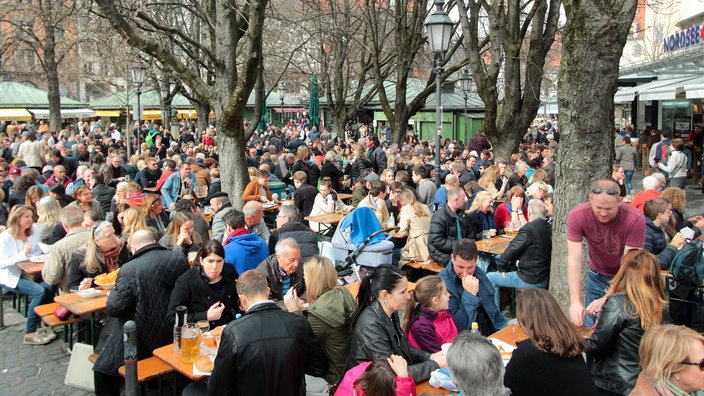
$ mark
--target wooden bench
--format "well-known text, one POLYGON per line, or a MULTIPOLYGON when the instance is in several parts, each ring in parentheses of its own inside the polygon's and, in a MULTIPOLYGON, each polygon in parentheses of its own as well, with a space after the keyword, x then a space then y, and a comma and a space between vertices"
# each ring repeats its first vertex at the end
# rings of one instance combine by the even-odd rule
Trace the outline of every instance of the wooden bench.
POLYGON ((60 305, 57 303, 50 303, 48 304, 40 305, 34 308, 34 312, 40 317, 42 321, 46 326, 51 328, 61 326, 64 328, 63 334, 64 336, 64 342, 69 343, 69 350, 72 350, 73 342, 73 324, 81 322, 81 319, 72 315, 65 320, 60 319, 52 312, 60 305))
POLYGON ((408 267, 414 269, 420 269, 438 273, 444 269, 444 268, 436 262, 432 261, 423 263, 413 262, 414 261, 404 264, 404 267, 408 267))
MULTIPOLYGON (((162 377, 174 371, 175 369, 157 357, 152 356, 152 357, 140 360, 137 363, 137 380, 141 385, 141 394, 146 394, 143 386, 145 382, 155 379, 159 379, 158 388, 159 386, 158 394, 162 395, 162 385, 161 381, 162 377)), ((125 377, 125 366, 123 365, 118 370, 119 376, 125 377)))

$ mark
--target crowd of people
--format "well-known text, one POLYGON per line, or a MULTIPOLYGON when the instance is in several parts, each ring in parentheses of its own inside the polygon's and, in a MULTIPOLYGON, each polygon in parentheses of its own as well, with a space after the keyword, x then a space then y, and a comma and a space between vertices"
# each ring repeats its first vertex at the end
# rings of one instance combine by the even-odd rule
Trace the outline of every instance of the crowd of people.
POLYGON ((664 322, 694 326, 697 289, 663 283, 659 271, 668 269, 678 250, 704 230, 704 217, 685 215, 685 185, 691 165, 685 152, 703 142, 700 128, 686 141, 659 134, 653 148, 651 175, 643 179, 643 191, 635 190, 631 179, 638 160, 628 137, 616 131, 616 160, 610 178, 593 181, 588 201, 571 209, 567 223, 567 277, 570 311, 565 315, 548 289, 552 262, 553 195, 556 189, 555 162, 560 148, 557 123, 545 123, 527 133, 520 150, 509 158, 496 158, 481 130, 467 143, 445 140, 441 149, 440 187, 436 185, 433 145, 410 134, 403 144, 391 143, 363 125, 336 134, 301 119, 251 135, 245 154, 251 180, 237 200, 221 188, 216 127, 201 131, 184 121, 175 133, 158 126, 136 125, 128 133, 140 143, 129 158, 124 134, 113 124, 81 123, 56 133, 44 125, 2 124, 0 235, 0 284, 8 291, 31 296, 23 343, 44 346, 58 336, 44 327, 32 308, 51 301, 55 295, 93 287, 97 276, 120 270, 109 298, 95 349, 98 356, 94 366, 96 394, 118 394, 122 380, 116 371, 123 362, 121 323, 134 319, 139 336, 139 358, 149 357, 155 348, 171 343, 177 306, 187 307, 187 322, 208 321, 211 328, 227 324, 209 382, 189 385, 183 394, 291 394, 388 395, 415 394, 415 384, 428 380, 434 370, 449 367, 453 382, 466 395, 629 395, 694 395, 704 391, 704 338, 694 331, 664 322), (318 246, 335 232, 306 219, 313 216, 363 208, 380 227, 394 226, 392 262, 369 270, 360 282, 357 298, 339 284, 335 265, 318 246), (498 350, 484 338, 509 325, 512 294, 501 289, 521 289, 515 300, 517 324, 526 333, 505 369, 498 350), (40 280, 24 278, 17 263, 48 253, 40 280), (511 238, 502 255, 479 252, 475 241, 499 236, 511 238), (438 263, 444 270, 418 278, 403 266, 409 263, 438 263), (584 264, 589 261, 584 297, 580 287, 584 264), (576 331, 582 325, 594 329, 586 340, 576 331), (265 370, 272 375, 268 380, 254 381, 265 370), (352 194, 346 203, 340 194, 352 194), (630 205, 622 198, 633 195, 630 205))

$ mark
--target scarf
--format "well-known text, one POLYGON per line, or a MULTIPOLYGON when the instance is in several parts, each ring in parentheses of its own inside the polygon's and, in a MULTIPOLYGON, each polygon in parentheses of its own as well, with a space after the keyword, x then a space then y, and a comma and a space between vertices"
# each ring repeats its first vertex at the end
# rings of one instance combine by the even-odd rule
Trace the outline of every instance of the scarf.
POLYGON ((688 393, 680 389, 670 381, 668 379, 664 384, 659 382, 651 382, 653 386, 660 395, 671 396, 700 396, 704 395, 704 392, 700 391, 695 391, 691 393, 688 393))
POLYGON ((117 244, 115 248, 107 252, 101 252, 105 260, 105 264, 108 272, 112 272, 120 267, 120 263, 118 262, 117 257, 124 246, 125 241, 119 238, 117 244))
POLYGON ((227 245, 232 237, 244 235, 249 234, 249 233, 245 227, 241 227, 232 231, 225 240, 225 241, 222 246, 227 246, 227 245))

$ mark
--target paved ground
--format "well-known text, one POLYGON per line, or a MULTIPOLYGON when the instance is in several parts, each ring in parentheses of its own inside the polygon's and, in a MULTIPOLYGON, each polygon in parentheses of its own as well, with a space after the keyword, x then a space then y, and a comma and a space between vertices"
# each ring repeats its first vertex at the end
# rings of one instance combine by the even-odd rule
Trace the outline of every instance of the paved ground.
MULTIPOLYGON (((81 389, 64 385, 64 381, 70 357, 61 338, 45 346, 30 346, 21 344, 25 325, 25 318, 12 309, 11 300, 4 300, 4 317, 6 328, 0 331, 0 394, 27 395, 87 395, 92 394, 81 389)), ((687 215, 692 215, 704 212, 704 196, 699 189, 687 187, 687 215)), ((635 190, 641 187, 642 175, 636 174, 633 181, 635 190)), ((699 327, 704 323, 704 313, 703 304, 699 304, 699 327)), ((704 328, 699 328, 698 331, 704 331, 704 328)))

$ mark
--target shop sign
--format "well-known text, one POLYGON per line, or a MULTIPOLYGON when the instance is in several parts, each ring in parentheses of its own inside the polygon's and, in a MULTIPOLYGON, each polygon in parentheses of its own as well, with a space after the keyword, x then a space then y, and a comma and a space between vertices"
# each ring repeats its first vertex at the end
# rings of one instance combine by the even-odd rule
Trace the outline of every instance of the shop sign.
POLYGON ((664 52, 670 52, 676 50, 683 49, 704 42, 704 31, 701 25, 697 25, 669 36, 664 39, 664 52))

